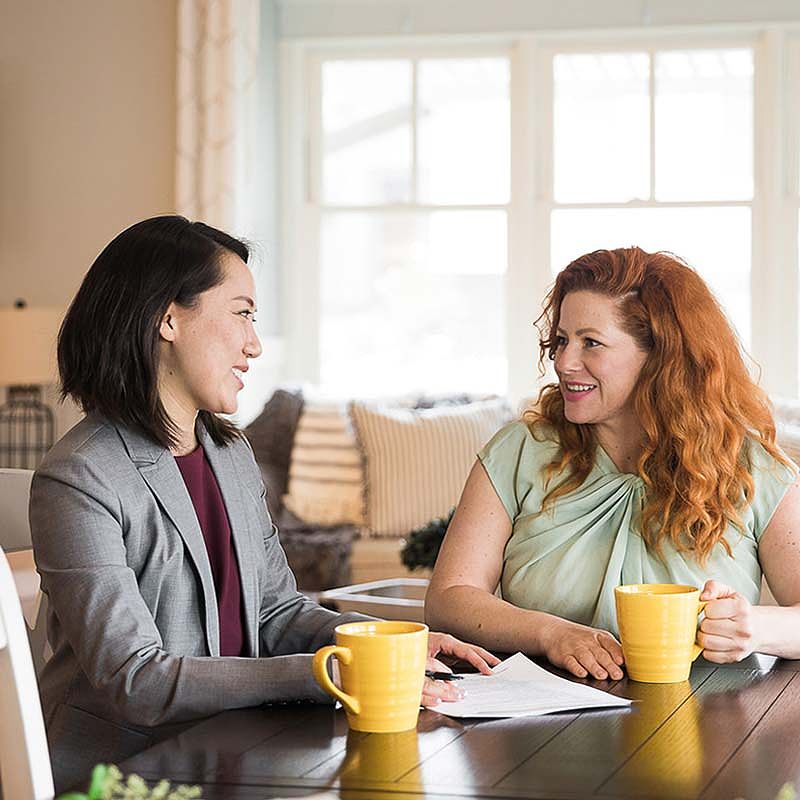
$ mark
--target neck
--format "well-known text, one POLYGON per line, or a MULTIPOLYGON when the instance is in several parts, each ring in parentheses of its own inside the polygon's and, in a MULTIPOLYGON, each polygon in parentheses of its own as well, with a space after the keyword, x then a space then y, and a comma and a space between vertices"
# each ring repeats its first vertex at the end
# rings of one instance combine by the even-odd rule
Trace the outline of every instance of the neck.
POLYGON ((198 441, 193 431, 190 438, 188 434, 185 436, 181 435, 179 441, 174 445, 169 448, 173 456, 185 456, 195 451, 198 445, 198 441))
POLYGON ((169 449, 172 454, 178 456, 186 455, 194 451, 198 445, 195 426, 198 410, 171 392, 168 387, 163 386, 160 395, 160 399, 177 435, 177 442, 169 449))
POLYGON ((598 441, 620 472, 636 474, 638 461, 643 451, 644 433, 639 421, 634 418, 630 419, 595 424, 595 431, 598 441))

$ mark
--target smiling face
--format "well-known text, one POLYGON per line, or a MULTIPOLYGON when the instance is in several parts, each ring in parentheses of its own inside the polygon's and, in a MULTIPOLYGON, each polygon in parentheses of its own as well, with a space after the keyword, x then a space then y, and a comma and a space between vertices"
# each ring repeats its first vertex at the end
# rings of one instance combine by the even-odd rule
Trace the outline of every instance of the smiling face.
POLYGON ((620 327, 615 299, 589 291, 575 291, 567 294, 561 304, 555 365, 564 402, 565 417, 571 422, 578 424, 596 424, 619 430, 636 421, 632 399, 632 392, 647 356, 631 335, 620 327))
POLYGON ((172 302, 160 326, 161 354, 159 369, 159 395, 171 419, 184 429, 190 416, 192 425, 197 411, 202 410, 218 413, 234 413, 237 407, 237 394, 243 387, 243 375, 248 369, 248 359, 257 357, 261 352, 261 345, 254 328, 255 290, 252 275, 246 264, 237 255, 227 252, 221 258, 224 277, 221 283, 202 293, 193 307, 187 308, 172 302))

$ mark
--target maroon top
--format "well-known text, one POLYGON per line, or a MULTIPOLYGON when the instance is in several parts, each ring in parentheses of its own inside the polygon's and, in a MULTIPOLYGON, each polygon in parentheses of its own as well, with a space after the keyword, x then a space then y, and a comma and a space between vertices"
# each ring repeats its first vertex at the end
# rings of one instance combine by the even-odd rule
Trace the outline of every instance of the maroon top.
POLYGON ((193 453, 175 458, 189 493, 201 528, 210 562, 218 605, 221 656, 244 656, 243 611, 239 570, 233 545, 228 517, 220 489, 203 448, 199 446, 193 453))

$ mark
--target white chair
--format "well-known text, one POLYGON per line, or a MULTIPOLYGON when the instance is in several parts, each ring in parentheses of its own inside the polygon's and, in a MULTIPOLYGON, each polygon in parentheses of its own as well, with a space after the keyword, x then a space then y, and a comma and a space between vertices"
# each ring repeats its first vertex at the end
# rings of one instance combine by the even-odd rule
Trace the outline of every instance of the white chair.
POLYGON ((52 773, 39 694, 21 608, 13 577, 4 552, 0 547, 0 710, 0 783, 3 795, 8 800, 51 800, 54 796, 52 773))
POLYGON ((7 553, 31 548, 31 539, 28 518, 28 506, 33 470, 0 468, 0 533, 3 548, 7 553))
MULTIPOLYGON (((0 468, 0 544, 7 553, 30 550, 32 546, 28 515, 28 507, 33 470, 0 468)), ((37 676, 50 654, 46 638, 46 623, 47 599, 37 588, 35 601, 31 609, 23 609, 27 624, 28 636, 37 676)))

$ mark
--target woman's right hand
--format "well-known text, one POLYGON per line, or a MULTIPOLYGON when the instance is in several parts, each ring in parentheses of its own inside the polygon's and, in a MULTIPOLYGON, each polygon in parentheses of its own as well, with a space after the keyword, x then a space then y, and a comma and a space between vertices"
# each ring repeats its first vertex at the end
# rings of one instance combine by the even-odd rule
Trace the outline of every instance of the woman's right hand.
POLYGON ((541 638, 543 653, 553 665, 563 668, 579 678, 592 677, 602 680, 608 679, 619 680, 624 676, 621 667, 624 661, 621 645, 610 633, 566 620, 557 618, 543 630, 541 638))

